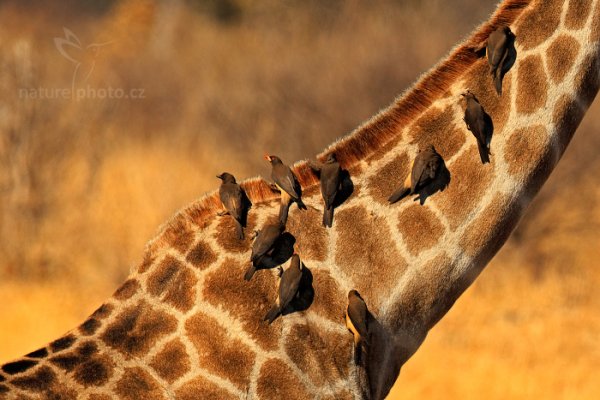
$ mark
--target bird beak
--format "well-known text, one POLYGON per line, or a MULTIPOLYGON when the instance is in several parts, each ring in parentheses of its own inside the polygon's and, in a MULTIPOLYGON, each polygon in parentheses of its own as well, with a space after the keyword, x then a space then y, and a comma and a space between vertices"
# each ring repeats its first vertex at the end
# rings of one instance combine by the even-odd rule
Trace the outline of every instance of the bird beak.
POLYGON ((271 160, 271 156, 267 154, 265 154, 264 157, 266 160, 270 162, 271 160))
POLYGON ((222 179, 222 175, 217 175, 215 176, 219 179, 222 179))

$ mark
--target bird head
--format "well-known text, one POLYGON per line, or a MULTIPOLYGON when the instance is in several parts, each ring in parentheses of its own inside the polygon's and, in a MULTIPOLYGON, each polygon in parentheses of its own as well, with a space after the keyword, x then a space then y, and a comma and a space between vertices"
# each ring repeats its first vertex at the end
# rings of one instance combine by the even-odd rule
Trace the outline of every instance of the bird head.
POLYGON ((461 92, 461 96, 467 99, 476 99, 475 95, 474 95, 469 89, 462 93, 461 92))
POLYGON ((329 163, 337 162, 337 157, 335 153, 330 153, 327 158, 326 162, 329 163))
POLYGON ((355 296, 361 299, 362 299, 362 298, 358 291, 353 289, 351 290, 350 290, 348 294, 348 298, 352 298, 350 297, 355 296))
POLYGON ((281 159, 278 157, 274 155, 270 155, 266 154, 265 153, 264 158, 272 164, 282 163, 281 159))
POLYGON ((215 176, 220 179, 225 183, 236 183, 236 179, 235 178, 232 174, 225 172, 224 172, 219 175, 215 176))

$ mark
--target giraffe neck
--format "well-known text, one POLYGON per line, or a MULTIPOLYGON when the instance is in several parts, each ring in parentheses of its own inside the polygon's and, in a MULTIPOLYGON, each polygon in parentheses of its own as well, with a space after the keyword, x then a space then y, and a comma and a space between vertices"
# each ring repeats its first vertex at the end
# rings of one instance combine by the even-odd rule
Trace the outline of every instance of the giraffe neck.
MULTIPOLYGON (((3 366, 0 375, 0 395, 10 389, 27 394, 44 393, 132 398, 195 398, 199 392, 219 398, 310 398, 321 396, 344 398, 369 394, 379 399, 388 392, 404 362, 415 352, 430 328, 443 316, 506 240, 522 213, 560 158, 599 86, 600 2, 507 0, 490 20, 391 106, 324 152, 319 159, 334 151, 341 165, 349 171, 355 188, 349 199, 336 210, 332 229, 321 227, 322 204, 316 179, 304 162, 295 166, 309 211, 291 210, 287 228, 296 238, 296 248, 313 277, 314 299, 308 310, 283 316, 269 326, 261 320, 276 298, 278 280, 274 271, 259 271, 250 283, 241 279, 249 260, 250 239, 236 240, 232 219, 215 215, 222 208, 215 192, 176 214, 147 247, 143 261, 110 300, 78 328, 40 351, 3 366), (432 143, 444 158, 452 178, 446 189, 429 197, 423 206, 410 200, 389 206, 386 198, 400 185, 418 148, 432 143), (500 24, 508 24, 516 35, 517 62, 504 79, 503 95, 496 96, 485 59, 478 59, 472 49, 500 24), (351 289, 359 290, 374 315, 374 339, 365 370, 353 366, 352 340, 342 321, 347 293, 351 289), (481 165, 475 140, 464 125, 459 93, 471 89, 495 122, 490 164, 481 165)), ((261 178, 241 183, 253 203, 246 230, 250 232, 278 214, 276 197, 261 178)))

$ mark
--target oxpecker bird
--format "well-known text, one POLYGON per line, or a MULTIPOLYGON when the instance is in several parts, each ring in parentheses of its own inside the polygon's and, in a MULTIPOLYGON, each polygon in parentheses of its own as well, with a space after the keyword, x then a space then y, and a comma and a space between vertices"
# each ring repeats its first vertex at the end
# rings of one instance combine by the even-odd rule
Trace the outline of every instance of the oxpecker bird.
POLYGON ((252 265, 247 270, 243 279, 250 281, 261 261, 273 248, 277 240, 285 230, 285 225, 278 221, 277 222, 265 225, 262 230, 258 231, 258 232, 253 243, 251 254, 251 259, 252 265))
POLYGON ((415 194, 425 188, 434 181, 441 169, 443 162, 442 157, 438 154, 433 145, 430 145, 418 153, 415 158, 412 165, 412 170, 406 178, 403 186, 393 193, 388 200, 392 204, 400 200, 409 195, 415 194))
POLYGON ((328 158, 324 164, 317 164, 311 163, 309 164, 312 170, 319 176, 321 192, 324 200, 323 225, 327 227, 331 227, 333 222, 334 207, 334 203, 339 190, 341 189, 341 168, 339 163, 337 162, 336 155, 333 153, 328 156, 328 158))
POLYGON ((305 210, 307 209, 301 198, 302 193, 300 185, 296 177, 290 168, 282 162, 279 157, 272 155, 265 155, 265 159, 271 163, 272 168, 271 177, 277 187, 281 193, 280 221, 285 224, 287 220, 287 217, 290 204, 292 201, 297 203, 299 208, 305 210))
POLYGON ((244 196, 241 187, 237 184, 234 175, 224 172, 216 177, 222 180, 219 190, 220 199, 226 210, 224 213, 220 213, 220 215, 224 215, 228 214, 232 216, 236 223, 236 227, 238 238, 243 241, 244 237, 243 223, 244 205, 244 196))
POLYGON ((515 62, 516 54, 514 47, 514 41, 515 37, 509 27, 505 26, 497 29, 490 34, 488 38, 479 48, 485 47, 490 68, 490 74, 493 76, 496 90, 499 96, 502 94, 502 79, 505 74, 515 62))
POLYGON ((303 271, 302 264, 298 255, 294 254, 291 259, 289 267, 282 273, 279 285, 279 291, 276 305, 265 315, 264 320, 267 320, 271 324, 283 311, 298 294, 303 271))
POLYGON ((348 294, 348 305, 346 311, 346 325, 350 332, 353 333, 354 337, 355 363, 359 365, 361 358, 362 348, 369 344, 369 313, 365 302, 359 293, 355 290, 350 290, 348 294))
POLYGON ((482 164, 489 163, 490 146, 493 132, 493 125, 491 119, 478 101, 474 94, 469 91, 461 94, 461 95, 466 98, 466 106, 464 118, 467 128, 476 138, 482 164))

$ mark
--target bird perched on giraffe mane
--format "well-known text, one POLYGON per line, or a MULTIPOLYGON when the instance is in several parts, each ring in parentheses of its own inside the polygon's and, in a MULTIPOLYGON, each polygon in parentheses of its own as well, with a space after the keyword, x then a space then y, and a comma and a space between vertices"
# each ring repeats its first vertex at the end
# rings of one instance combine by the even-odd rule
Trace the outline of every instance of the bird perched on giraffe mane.
POLYGON ((289 207, 292 201, 297 203, 299 208, 305 210, 307 209, 301 198, 302 190, 297 178, 290 168, 282 162, 280 158, 274 155, 265 155, 265 159, 271 163, 272 168, 271 177, 277 187, 281 193, 281 201, 279 218, 282 223, 286 224, 289 207))
POLYGON ((331 153, 323 164, 308 163, 310 167, 319 177, 322 196, 324 200, 323 223, 324 227, 331 227, 333 222, 334 207, 334 203, 339 190, 340 190, 341 178, 341 169, 340 165, 337 161, 335 153, 331 153))
POLYGON ((493 77, 496 91, 500 96, 502 93, 502 79, 514 62, 513 58, 517 55, 514 51, 514 42, 515 36, 508 26, 498 28, 491 33, 486 40, 475 50, 480 52, 485 46, 490 69, 490 73, 493 77))
POLYGON ((476 138, 482 164, 489 163, 490 148, 493 130, 491 119, 472 92, 468 91, 460 95, 466 98, 466 106, 464 118, 467 128, 476 138))
POLYGON ((392 204, 407 196, 414 194, 424 189, 434 181, 441 169, 443 162, 442 157, 438 154, 433 145, 430 145, 423 150, 418 152, 412 164, 411 171, 406 178, 402 187, 395 191, 387 200, 392 204))
POLYGON ((245 204, 244 203, 244 195, 241 188, 237 183, 235 178, 231 173, 224 172, 216 177, 222 180, 219 190, 219 197, 226 211, 218 214, 223 215, 228 214, 232 216, 236 224, 236 228, 238 239, 243 240, 245 236, 244 235, 243 217, 245 204))
POLYGON ((282 273, 279 285, 278 296, 275 306, 265 315, 264 319, 270 324, 275 320, 292 301, 298 295, 303 272, 303 267, 298 254, 294 254, 291 259, 289 267, 282 273))
POLYGON ((355 363, 360 364, 363 349, 369 345, 369 312, 365 302, 357 290, 350 290, 348 294, 348 304, 346 310, 346 326, 354 336, 355 363))
POLYGON ((285 225, 280 222, 282 221, 276 221, 278 222, 265 224, 261 230, 257 232, 252 248, 251 255, 251 264, 248 268, 243 279, 250 281, 257 269, 261 269, 261 261, 273 248, 285 229, 285 225))

